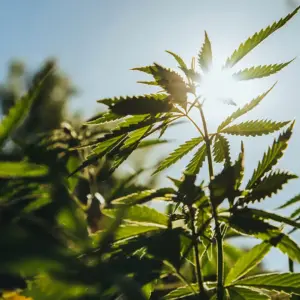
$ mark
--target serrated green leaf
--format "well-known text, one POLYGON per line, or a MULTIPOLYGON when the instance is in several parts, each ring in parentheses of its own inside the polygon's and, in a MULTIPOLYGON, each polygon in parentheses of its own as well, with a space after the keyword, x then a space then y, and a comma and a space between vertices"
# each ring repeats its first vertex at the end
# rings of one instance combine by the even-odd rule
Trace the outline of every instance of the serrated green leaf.
MULTIPOLYGON (((147 206, 141 205, 134 205, 136 206, 131 206, 127 208, 124 217, 123 215, 123 220, 124 220, 131 223, 140 224, 144 224, 156 226, 162 228, 166 228, 168 223, 168 217, 154 209, 147 206)), ((110 217, 115 217, 118 211, 118 209, 104 209, 103 208, 102 213, 110 217)))
POLYGON ((172 195, 176 194, 175 190, 171 188, 160 188, 162 189, 154 190, 146 190, 136 193, 131 194, 117 199, 112 200, 112 204, 124 204, 128 205, 143 204, 149 201, 162 199, 164 200, 168 199, 170 200, 172 199, 172 195))
POLYGON ((206 148, 206 144, 203 144, 194 155, 194 156, 187 166, 185 170, 185 173, 191 175, 197 175, 202 167, 206 157, 207 153, 206 148))
POLYGON ((288 201, 284 203, 284 204, 277 208, 277 209, 281 209, 287 207, 296 203, 300 201, 300 194, 297 195, 288 201))
POLYGON ((170 96, 163 94, 151 94, 147 95, 128 97, 121 97, 110 106, 110 109, 112 113, 123 116, 130 115, 136 115, 149 114, 154 115, 158 113, 169 112, 173 107, 170 101, 170 96))
POLYGON ((198 291, 198 285, 196 284, 190 284, 192 285, 188 285, 181 287, 180 287, 172 291, 163 297, 162 299, 184 299, 188 296, 195 294, 195 291, 198 291))
POLYGON ((278 138, 274 140, 273 145, 269 147, 266 153, 265 152, 263 158, 259 163, 257 168, 254 172, 246 187, 248 189, 252 188, 257 183, 259 179, 263 177, 266 173, 272 169, 272 167, 276 165, 278 161, 282 156, 284 152, 288 145, 288 142, 292 134, 292 130, 294 125, 294 121, 286 131, 281 134, 280 134, 278 138))
POLYGON ((151 69, 153 75, 157 83, 168 93, 172 96, 172 101, 181 105, 186 106, 188 89, 185 82, 181 76, 174 71, 169 69, 165 68, 158 64, 154 64, 154 65, 151 69))
POLYGON ((219 126, 217 130, 218 132, 228 125, 233 121, 250 111, 258 105, 266 96, 274 87, 277 84, 275 83, 271 88, 264 93, 255 98, 248 103, 243 107, 238 109, 231 115, 222 122, 219 126))
POLYGON ((262 293, 261 292, 261 291, 253 289, 240 287, 230 287, 227 289, 229 293, 230 299, 237 300, 266 300, 271 299, 270 297, 262 293))
POLYGON ((116 145, 120 143, 120 141, 124 139, 125 135, 120 135, 102 142, 98 143, 96 147, 92 150, 92 153, 86 158, 88 159, 97 156, 98 158, 104 155, 113 149, 116 145))
POLYGON ((48 174, 48 169, 46 166, 34 164, 35 163, 21 162, 13 162, 4 161, 0 162, 0 178, 14 178, 18 177, 22 178, 33 177, 37 177, 44 176, 48 174))
POLYGON ((142 72, 149 74, 152 74, 151 68, 154 66, 146 66, 144 67, 139 67, 133 68, 130 70, 134 70, 142 72))
POLYGON ((208 72, 210 70, 212 63, 212 53, 211 44, 208 36, 206 30, 205 33, 205 40, 200 52, 199 51, 198 58, 198 62, 199 66, 204 72, 208 72))
POLYGON ((182 71, 188 76, 187 72, 188 68, 183 59, 178 55, 173 52, 169 51, 165 51, 174 57, 182 71))
POLYGON ((111 113, 103 113, 98 116, 93 118, 85 123, 87 125, 92 125, 107 124, 111 122, 114 122, 118 120, 123 118, 123 116, 121 116, 111 113))
POLYGON ((294 59, 285 63, 277 64, 266 65, 253 67, 242 70, 232 75, 234 79, 241 81, 246 80, 250 80, 260 78, 267 77, 274 74, 278 72, 284 68, 291 63, 294 59))
POLYGON ((239 204, 244 204, 257 201, 261 201, 267 197, 269 197, 273 194, 275 194, 282 189, 283 185, 287 183, 289 180, 299 178, 295 175, 287 172, 280 171, 276 171, 269 174, 268 174, 259 181, 255 185, 250 193, 242 199, 241 200, 239 204))
POLYGON ((22 123, 30 109, 30 108, 36 99, 39 94, 45 80, 51 72, 48 72, 37 85, 33 86, 27 94, 17 101, 15 105, 11 108, 6 116, 4 116, 0 124, 0 148, 4 143, 18 126, 22 123))
POLYGON ((269 219, 278 222, 283 223, 292 227, 300 229, 300 223, 293 220, 289 218, 269 212, 257 209, 250 208, 251 212, 254 216, 256 216, 265 219, 269 219))
POLYGON ((252 213, 250 209, 245 208, 234 212, 234 213, 228 220, 231 227, 236 230, 242 234, 250 235, 270 243, 275 247, 276 247, 283 253, 288 255, 292 260, 300 262, 300 249, 298 245, 287 235, 283 233, 276 227, 264 221, 263 219, 259 218, 252 213))
POLYGON ((238 62, 246 55, 257 46, 264 40, 273 33, 282 27, 297 13, 300 8, 300 7, 297 7, 293 12, 289 14, 284 18, 281 19, 277 22, 275 22, 271 25, 257 33, 256 33, 241 44, 240 45, 238 49, 234 51, 232 55, 226 60, 225 66, 226 68, 230 68, 232 67, 238 62))
POLYGON ((262 289, 269 290, 273 290, 281 292, 281 291, 285 292, 290 293, 300 294, 300 274, 294 273, 271 273, 269 274, 262 274, 238 280, 235 285, 252 287, 262 289))
POLYGON ((289 123, 289 121, 283 122, 278 122, 267 120, 257 120, 253 121, 248 121, 238 124, 227 127, 221 130, 222 133, 231 134, 229 135, 250 136, 259 136, 272 133, 279 130, 280 129, 289 123))
POLYGON ((227 164, 231 164, 230 153, 229 143, 227 139, 221 135, 217 134, 215 138, 213 147, 213 151, 215 162, 221 163, 225 160, 227 164))
POLYGON ((248 252, 241 257, 239 259, 236 263, 230 270, 226 278, 225 283, 226 286, 231 285, 232 283, 240 278, 252 270, 256 265, 260 263, 265 256, 270 250, 271 249, 271 245, 270 244, 266 242, 261 242, 263 243, 257 245, 254 247, 248 252))
POLYGON ((121 147, 125 148, 130 146, 134 144, 140 140, 151 130, 152 126, 153 125, 149 125, 149 126, 144 127, 136 130, 130 133, 129 133, 127 138, 124 142, 124 145, 121 147))
POLYGON ((194 138, 188 141, 181 145, 176 149, 164 160, 160 163, 158 167, 153 174, 155 174, 167 168, 178 161, 180 159, 194 148, 200 143, 204 140, 200 137, 196 138, 194 138))
POLYGON ((213 178, 210 182, 209 187, 210 191, 211 199, 215 206, 218 206, 221 202, 227 198, 231 204, 236 197, 240 195, 239 189, 242 179, 244 175, 244 148, 242 143, 241 147, 241 151, 239 156, 236 162, 232 165, 225 165, 222 171, 213 178))

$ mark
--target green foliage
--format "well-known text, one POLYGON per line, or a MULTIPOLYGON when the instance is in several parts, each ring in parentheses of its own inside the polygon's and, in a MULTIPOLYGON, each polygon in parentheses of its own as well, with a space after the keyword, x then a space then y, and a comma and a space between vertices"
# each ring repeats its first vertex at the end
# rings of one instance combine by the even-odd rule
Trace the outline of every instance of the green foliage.
POLYGON ((292 134, 292 131, 294 123, 292 123, 292 125, 274 141, 272 146, 268 148, 268 150, 264 155, 262 161, 259 162, 258 167, 254 172, 252 176, 247 185, 247 188, 251 188, 256 185, 259 180, 269 171, 270 171, 272 167, 276 165, 278 161, 282 156, 284 151, 287 147, 288 146, 288 142, 292 134))
POLYGON ((198 62, 199 66, 204 72, 208 72, 211 67, 212 63, 212 54, 211 43, 206 32, 205 33, 205 40, 200 52, 199 51, 198 58, 198 62))
POLYGON ((162 161, 156 170, 155 173, 159 172, 167 168, 178 161, 180 159, 185 155, 195 148, 196 146, 200 144, 203 140, 200 136, 199 138, 194 138, 188 141, 181 145, 170 154, 166 159, 162 161))
POLYGON ((281 292, 282 291, 289 293, 294 293, 300 295, 300 274, 281 273, 283 274, 264 274, 251 277, 242 279, 234 283, 237 285, 264 289, 269 290, 273 290, 281 292))
MULTIPOLYGON (((152 81, 139 81, 145 84, 161 87, 163 91, 147 95, 103 99, 98 102, 107 106, 107 110, 92 117, 81 125, 73 126, 66 122, 58 126, 63 107, 59 106, 59 117, 42 134, 36 135, 41 130, 37 127, 29 138, 14 138, 16 130, 24 129, 22 122, 31 116, 30 127, 35 116, 44 111, 34 98, 46 100, 55 86, 55 76, 41 80, 53 64, 47 64, 35 78, 29 93, 12 107, 0 126, 0 145, 2 149, 0 163, 0 244, 1 254, 0 295, 9 292, 17 292, 16 298, 27 297, 31 300, 74 299, 218 299, 272 299, 274 293, 300 294, 300 275, 292 272, 293 262, 300 262, 300 246, 289 234, 300 228, 299 218, 300 210, 296 210, 288 217, 248 206, 275 194, 290 180, 298 177, 286 171, 272 169, 282 157, 291 137, 294 121, 280 122, 265 120, 245 121, 239 124, 231 123, 255 108, 270 92, 274 86, 228 116, 219 126, 216 132, 210 132, 204 111, 206 102, 197 91, 201 91, 202 79, 212 69, 213 59, 210 39, 205 31, 204 43, 198 55, 198 69, 194 57, 190 68, 177 53, 166 51, 175 59, 185 78, 174 71, 157 63, 144 67, 134 68, 153 76, 152 81), (166 143, 161 137, 170 126, 178 125, 185 118, 197 131, 197 136, 185 142, 159 163, 145 168, 140 157, 130 174, 113 173, 124 162, 129 163, 134 157, 133 152, 138 149, 149 166, 148 150, 154 146, 166 143), (289 124, 267 150, 247 184, 243 185, 245 151, 243 141, 237 158, 233 161, 230 141, 224 134, 237 135, 243 138, 274 133, 289 124), (169 177, 175 187, 155 187, 155 177, 148 178, 148 172, 158 173, 175 163, 192 150, 196 151, 179 179, 169 177), (266 273, 260 264, 273 246, 289 257, 289 273, 266 273), (248 250, 231 245, 230 238, 242 236, 255 237, 263 242, 248 250), (6 140, 16 141, 20 150, 15 157, 3 147, 6 140), (221 171, 216 174, 214 162, 223 164, 221 171), (207 160, 208 174, 199 172, 207 160), (283 226, 290 226, 293 230, 288 233, 283 226), (191 115, 192 109, 200 115, 191 115), (160 211, 155 207, 160 202, 160 211)), ((227 60, 225 67, 232 67, 271 34, 284 25, 296 14, 297 10, 248 39, 227 60)), ((247 80, 269 76, 281 70, 291 62, 281 64, 265 65, 245 69, 232 75, 236 79, 247 80)), ((284 208, 299 202, 299 195, 278 207, 284 208)), ((20 68, 13 68, 19 74, 20 68)))
POLYGON ((259 136, 272 133, 279 130, 280 129, 289 123, 290 122, 276 122, 268 120, 257 120, 255 121, 248 121, 238 124, 227 127, 220 132, 232 135, 247 136, 259 136))
POLYGON ((297 13, 300 8, 300 7, 297 7, 293 12, 289 14, 284 18, 281 19, 277 22, 275 22, 271 25, 257 33, 256 33, 245 41, 244 43, 240 44, 239 48, 233 52, 233 53, 226 61, 225 67, 232 67, 238 62, 246 55, 263 41, 267 38, 273 33, 282 27, 297 13))
POLYGON ((285 63, 268 65, 253 67, 245 69, 233 74, 233 78, 237 80, 248 80, 260 78, 267 77, 276 73, 280 71, 292 62, 294 60, 292 60, 285 63))
POLYGON ((225 285, 229 285, 233 282, 237 280, 242 277, 253 269, 257 264, 261 262, 261 261, 269 251, 271 249, 271 245, 269 243, 263 242, 259 244, 251 249, 248 253, 241 257, 236 263, 227 276, 225 281, 225 285))

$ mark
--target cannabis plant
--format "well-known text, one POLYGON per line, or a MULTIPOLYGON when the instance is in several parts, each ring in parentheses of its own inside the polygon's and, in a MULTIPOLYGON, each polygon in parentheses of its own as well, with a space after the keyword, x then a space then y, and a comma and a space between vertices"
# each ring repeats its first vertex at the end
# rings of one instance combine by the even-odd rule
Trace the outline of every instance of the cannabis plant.
MULTIPOLYGON (((171 272, 178 275, 185 285, 164 295, 163 299, 225 299, 270 299, 270 290, 290 294, 300 294, 300 275, 291 272, 285 273, 267 273, 251 276, 247 274, 262 260, 272 247, 276 247, 289 257, 291 270, 294 261, 300 263, 300 248, 283 229, 281 224, 290 226, 295 230, 299 228, 299 209, 289 218, 263 210, 251 208, 251 204, 265 199, 277 193, 290 180, 298 177, 294 174, 274 168, 286 149, 293 130, 294 121, 251 120, 239 123, 235 121, 260 104, 272 90, 274 85, 265 92, 236 110, 221 123, 215 132, 209 132, 205 110, 205 100, 201 92, 202 80, 211 69, 213 57, 211 43, 206 32, 204 43, 197 57, 198 69, 194 58, 190 68, 180 56, 172 52, 167 51, 177 62, 182 75, 157 63, 148 66, 133 68, 152 76, 152 81, 141 81, 141 83, 161 87, 161 92, 146 95, 102 99, 98 101, 108 107, 108 111, 87 124, 97 125, 113 122, 115 126, 111 131, 91 143, 80 146, 90 148, 90 154, 75 173, 104 157, 110 157, 114 162, 103 176, 104 180, 139 147, 148 142, 147 138, 154 134, 158 134, 160 138, 171 124, 185 117, 197 129, 198 135, 180 146, 161 162, 154 173, 160 172, 175 163, 191 151, 196 149, 194 156, 186 167, 180 179, 171 178, 175 188, 168 187, 155 190, 146 190, 113 200, 102 212, 109 217, 114 218, 120 208, 125 209, 123 224, 117 232, 118 241, 124 243, 133 236, 140 245, 139 257, 155 256, 168 264, 171 272), (248 181, 243 184, 245 150, 242 141, 239 156, 234 160, 231 156, 228 135, 252 137, 270 134, 283 130, 266 151, 248 181), (261 242, 238 260, 233 267, 225 272, 224 265, 224 241, 231 232, 258 238, 261 242), (203 261, 210 248, 216 248, 216 279, 208 282, 203 273, 203 261), (143 204, 156 200, 165 201, 168 206, 168 214, 163 214, 143 204), (195 270, 196 282, 187 280, 181 276, 181 270, 184 264, 190 264, 195 270), (201 176, 201 169, 207 160, 209 180, 196 183, 197 176, 201 176), (191 111, 196 109, 199 113, 199 120, 191 117, 191 111), (222 171, 216 174, 214 170, 216 164, 222 164, 222 171), (159 245, 148 245, 150 240, 156 240, 159 245)), ((230 70, 252 50, 276 31, 285 25, 297 12, 299 7, 290 14, 250 37, 229 56, 224 65, 224 70, 230 70)), ((290 64, 292 60, 285 63, 251 67, 231 73, 237 81, 267 77, 278 72, 290 64)), ((300 199, 298 195, 284 206, 294 203, 300 199)))
MULTIPOLYGON (((60 128, 36 136, 30 141, 15 140, 24 155, 20 161, 0 161, 0 266, 0 295, 8 299, 74 300, 119 299, 139 300, 150 299, 282 299, 300 296, 300 274, 293 272, 294 262, 300 263, 300 247, 289 235, 300 227, 300 210, 295 210, 290 217, 254 208, 252 204, 263 200, 280 191, 289 180, 297 178, 295 174, 274 168, 286 149, 292 134, 294 121, 253 120, 242 122, 237 121, 265 100, 275 85, 245 105, 237 109, 220 124, 215 132, 210 132, 205 110, 206 100, 202 92, 203 81, 212 69, 212 46, 206 32, 204 42, 197 58, 198 68, 194 57, 190 66, 178 55, 168 50, 178 64, 181 74, 156 63, 133 69, 151 75, 153 80, 140 83, 159 87, 159 92, 147 95, 102 99, 98 101, 109 108, 106 112, 93 117, 76 129, 65 123, 60 128), (136 178, 134 174, 120 181, 112 180, 113 172, 137 150, 167 142, 161 139, 167 129, 185 118, 197 130, 198 135, 177 148, 157 165, 152 174, 162 172, 193 150, 194 154, 180 178, 170 177, 170 186, 156 189, 132 183, 136 178), (244 181, 244 159, 245 151, 242 140, 238 157, 231 156, 229 135, 245 138, 270 134, 281 131, 265 152, 248 181, 244 181), (276 247, 289 258, 289 271, 281 273, 268 273, 261 268, 261 263, 272 247, 276 247), (255 237, 262 242, 247 251, 232 247, 230 238, 241 236, 255 237), (165 213, 147 205, 158 201, 165 203, 165 213), (204 165, 208 168, 209 178, 203 176, 204 165), (285 227, 290 226, 290 232, 286 233, 285 227)), ((46 79, 52 71, 48 71, 8 112, 0 125, 0 148, 3 149, 7 141, 14 139, 14 133, 24 121, 42 90, 46 79)), ((223 68, 227 73, 247 54, 296 15, 300 7, 284 18, 255 34, 241 44, 225 62, 223 68)), ((246 69, 232 72, 232 77, 239 81, 267 77, 285 68, 291 61, 285 63, 250 67, 246 69)), ((300 196, 296 196, 282 205, 280 209, 299 202, 300 196)))

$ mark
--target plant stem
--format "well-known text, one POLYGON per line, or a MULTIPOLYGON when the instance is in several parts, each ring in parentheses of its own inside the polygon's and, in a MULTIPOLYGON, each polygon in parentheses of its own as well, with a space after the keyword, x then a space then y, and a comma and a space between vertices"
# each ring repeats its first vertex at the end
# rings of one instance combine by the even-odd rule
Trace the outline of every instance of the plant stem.
MULTIPOLYGON (((215 222, 215 230, 217 245, 217 300, 223 300, 224 296, 224 289, 223 285, 224 277, 224 269, 223 246, 223 241, 222 234, 220 228, 220 224, 218 218, 217 210, 214 204, 211 201, 212 215, 215 222)), ((206 120, 204 114, 203 110, 201 105, 198 106, 203 124, 204 134, 206 144, 208 160, 208 164, 210 180, 212 179, 214 175, 213 168, 213 164, 211 150, 211 143, 207 128, 206 120)))
POLYGON ((201 270, 201 265, 199 252, 197 240, 197 236, 194 221, 194 214, 191 207, 189 207, 190 216, 191 222, 192 235, 194 250, 195 259, 196 263, 196 267, 197 279, 199 289, 199 293, 202 292, 202 293, 205 292, 201 270))

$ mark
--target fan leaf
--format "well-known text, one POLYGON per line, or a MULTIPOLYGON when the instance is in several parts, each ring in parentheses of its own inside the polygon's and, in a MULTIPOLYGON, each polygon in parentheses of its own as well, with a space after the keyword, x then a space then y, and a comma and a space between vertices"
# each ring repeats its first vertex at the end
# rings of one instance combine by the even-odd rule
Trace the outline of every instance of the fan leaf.
POLYGON ((227 289, 229 293, 230 297, 230 299, 239 300, 266 300, 271 299, 270 297, 262 293, 258 290, 250 289, 251 288, 236 287, 232 286, 234 287, 230 287, 227 289))
POLYGON ((191 175, 197 175, 202 167, 206 157, 207 153, 206 148, 206 144, 203 144, 194 155, 194 156, 190 162, 187 166, 185 170, 185 173, 191 175))
POLYGON ((227 68, 231 68, 252 50, 273 33, 282 27, 297 13, 300 8, 300 6, 299 5, 293 12, 289 14, 284 18, 281 19, 277 22, 275 22, 271 25, 257 33, 256 33, 241 44, 240 45, 238 49, 234 51, 232 55, 226 60, 225 67, 227 68))
POLYGON ((257 120, 253 121, 248 121, 238 124, 227 127, 221 130, 222 133, 231 134, 229 135, 250 136, 259 136, 272 133, 279 130, 280 129, 289 123, 289 121, 283 122, 278 122, 267 120, 257 120))
POLYGON ((300 194, 297 195, 285 203, 279 207, 278 208, 278 209, 282 209, 289 206, 294 204, 300 201, 300 194))
POLYGON ((176 194, 175 190, 171 188, 161 188, 163 189, 153 190, 146 190, 136 193, 135 193, 116 199, 112 201, 112 204, 131 205, 139 204, 143 204, 149 201, 158 200, 165 200, 169 201, 172 200, 172 195, 176 194))
POLYGON ((266 242, 261 242, 263 243, 259 244, 254 247, 248 252, 241 257, 239 259, 235 264, 230 270, 227 276, 225 281, 225 285, 230 285, 235 281, 242 277, 256 267, 256 265, 260 263, 268 252, 269 252, 271 248, 270 244, 266 242))
POLYGON ((170 154, 166 159, 161 162, 156 170, 153 174, 155 174, 167 168, 178 161, 180 159, 194 148, 204 140, 200 137, 197 138, 194 138, 188 141, 181 145, 170 154))
POLYGON ((280 292, 294 293, 300 295, 300 274, 294 273, 280 273, 282 274, 274 273, 270 273, 268 274, 264 274, 248 277, 235 282, 235 285, 244 286, 268 290, 274 290, 280 292))
POLYGON ((228 140, 223 136, 219 134, 217 134, 215 138, 213 149, 213 151, 215 162, 221 163, 225 160, 227 164, 230 164, 231 162, 230 153, 230 149, 228 140))
POLYGON ((246 198, 240 199, 240 202, 238 203, 243 205, 247 203, 258 201, 260 201, 266 198, 266 197, 270 197, 273 194, 275 194, 282 189, 283 185, 287 183, 289 180, 299 178, 295 175, 287 172, 280 171, 276 171, 269 174, 268 174, 259 181, 258 181, 249 194, 244 197, 246 198))
POLYGON ((212 63, 212 54, 211 43, 208 36, 206 30, 205 32, 205 39, 202 47, 201 50, 198 55, 198 61, 199 67, 204 71, 202 72, 207 72, 210 70, 212 63))
POLYGON ((0 124, 0 147, 1 147, 17 127, 23 122, 27 115, 32 105, 37 98, 43 86, 43 84, 51 72, 50 70, 35 86, 33 86, 27 94, 17 101, 15 105, 11 108, 6 116, 4 116, 0 124))
POLYGON ((134 115, 151 114, 151 115, 159 113, 168 112, 172 109, 172 105, 170 102, 170 96, 163 94, 151 94, 147 95, 128 97, 120 97, 114 102, 110 105, 110 109, 112 113, 123 116, 130 115, 134 115))
MULTIPOLYGON (((168 223, 168 217, 154 209, 147 206, 141 205, 135 205, 127 208, 124 217, 123 215, 123 220, 124 220, 131 223, 157 226, 162 228, 166 228, 168 223)), ((103 209, 102 212, 106 215, 110 217, 115 218, 118 212, 118 209, 103 209)))
POLYGON ((270 146, 267 151, 263 156, 263 158, 259 163, 257 168, 254 172, 246 187, 248 189, 252 188, 262 177, 276 165, 278 161, 282 156, 284 152, 288 145, 289 140, 292 134, 292 130, 294 125, 294 121, 287 129, 286 131, 279 135, 280 136, 276 139, 275 139, 271 147, 270 146))
POLYGON ((225 120, 220 124, 217 130, 218 132, 228 125, 233 121, 243 115, 247 113, 257 106, 266 96, 274 87, 276 85, 274 84, 271 88, 264 93, 255 98, 244 106, 244 107, 238 109, 231 115, 225 120))
POLYGON ((294 59, 285 63, 268 65, 258 66, 253 67, 242 70, 232 75, 235 80, 243 81, 244 80, 250 80, 260 78, 267 77, 276 73, 280 71, 291 63, 294 59))

